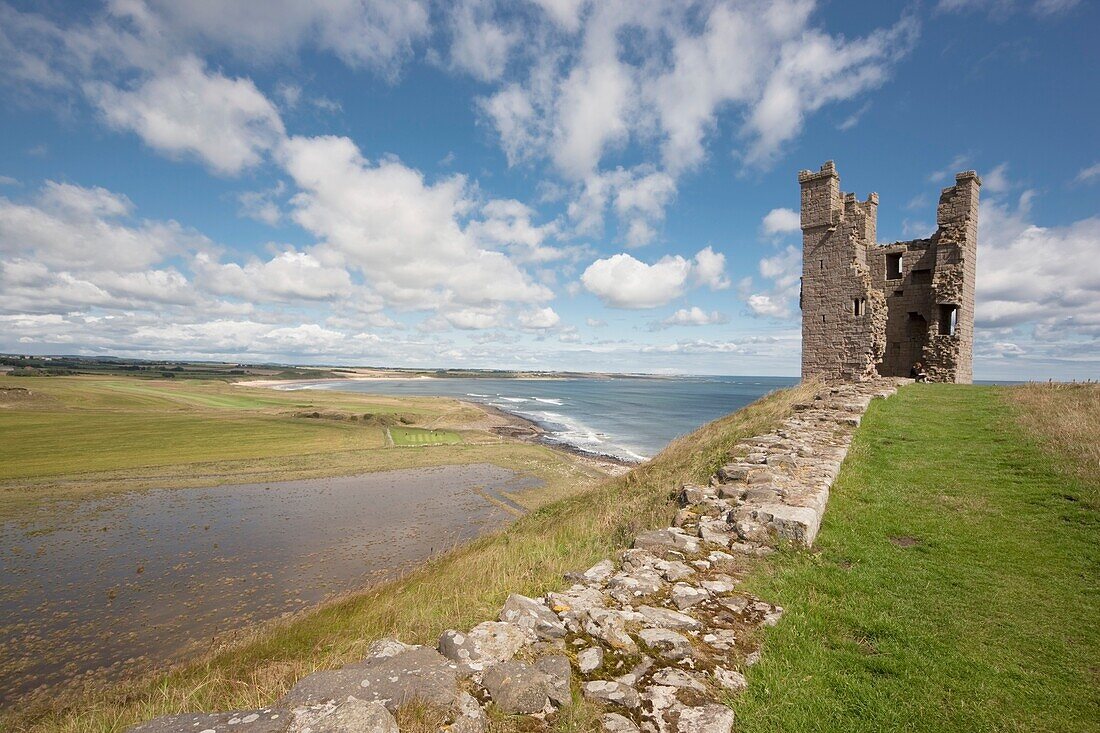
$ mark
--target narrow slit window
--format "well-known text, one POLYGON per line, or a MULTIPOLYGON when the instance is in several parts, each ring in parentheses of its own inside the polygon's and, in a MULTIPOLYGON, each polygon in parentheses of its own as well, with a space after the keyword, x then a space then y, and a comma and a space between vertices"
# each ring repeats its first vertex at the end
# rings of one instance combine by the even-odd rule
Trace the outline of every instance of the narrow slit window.
POLYGON ((852 310, 854 316, 863 316, 866 312, 866 299, 862 298, 854 298, 852 310))
POLYGON ((891 280, 901 279, 903 270, 902 253, 886 254, 886 279, 891 280))
POLYGON ((954 336, 956 334, 958 315, 958 306, 953 304, 941 304, 939 307, 939 334, 942 335, 954 336))

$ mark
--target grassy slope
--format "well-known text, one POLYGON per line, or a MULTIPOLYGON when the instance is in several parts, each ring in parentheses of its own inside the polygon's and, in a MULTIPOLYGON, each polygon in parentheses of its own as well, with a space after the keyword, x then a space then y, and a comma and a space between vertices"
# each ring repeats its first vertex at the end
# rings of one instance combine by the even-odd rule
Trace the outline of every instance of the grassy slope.
POLYGON ((43 501, 79 498, 99 493, 141 488, 199 486, 221 483, 283 480, 396 468, 489 461, 506 467, 535 472, 549 483, 549 491, 531 493, 528 500, 537 503, 568 491, 567 482, 585 479, 570 460, 543 446, 503 442, 486 432, 461 430, 469 424, 483 419, 483 413, 450 399, 375 396, 325 391, 287 392, 237 387, 220 381, 148 380, 96 377, 0 378, 0 387, 30 388, 32 395, 0 389, 0 516, 14 516, 43 501), (409 430, 404 444, 421 446, 415 451, 387 451, 383 425, 400 417, 427 428, 440 428, 435 441, 416 440, 430 431, 409 430))
POLYGON ((1100 525, 1096 500, 1100 468, 1087 451, 1096 448, 1100 389, 1057 395, 1001 389, 914 384, 886 403, 875 403, 866 415, 832 497, 815 553, 787 553, 755 578, 753 590, 789 609, 783 623, 769 633, 762 663, 751 670, 749 691, 737 706, 739 731, 1071 731, 1100 730, 1097 660, 1100 656, 1100 525), (1060 425, 1062 452, 1046 452, 1031 434, 1049 424, 1060 425), (914 537, 920 544, 903 549, 889 538, 914 537))
MULTIPOLYGON (((167 712, 245 707, 271 703, 298 678, 312 671, 361 658, 368 643, 384 635, 395 635, 406 641, 431 643, 447 627, 465 628, 494 615, 510 592, 537 594, 563 585, 562 573, 585 567, 625 546, 640 529, 667 525, 676 510, 674 495, 683 482, 706 480, 723 461, 733 444, 743 437, 767 430, 789 412, 791 403, 807 399, 811 388, 802 387, 777 393, 671 444, 660 456, 641 467, 590 490, 543 507, 498 534, 485 537, 436 560, 405 578, 285 623, 271 625, 198 662, 162 677, 108 690, 91 691, 67 705, 51 704, 49 708, 29 707, 0 718, 0 730, 78 733, 121 730, 133 722, 167 712)), ((577 706, 571 730, 591 722, 585 707, 577 706)))

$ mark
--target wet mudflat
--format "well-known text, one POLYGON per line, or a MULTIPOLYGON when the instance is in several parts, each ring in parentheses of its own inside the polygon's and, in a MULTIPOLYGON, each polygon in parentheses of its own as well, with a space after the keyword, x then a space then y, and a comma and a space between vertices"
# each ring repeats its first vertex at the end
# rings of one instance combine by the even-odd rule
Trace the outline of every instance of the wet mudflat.
POLYGON ((376 473, 349 477, 191 489, 156 490, 85 501, 0 526, 0 705, 7 705, 23 693, 90 675, 109 680, 183 658, 210 646, 212 639, 395 576, 419 562, 503 524, 515 517, 485 496, 509 503, 500 491, 516 492, 539 485, 539 480, 485 463, 376 473))

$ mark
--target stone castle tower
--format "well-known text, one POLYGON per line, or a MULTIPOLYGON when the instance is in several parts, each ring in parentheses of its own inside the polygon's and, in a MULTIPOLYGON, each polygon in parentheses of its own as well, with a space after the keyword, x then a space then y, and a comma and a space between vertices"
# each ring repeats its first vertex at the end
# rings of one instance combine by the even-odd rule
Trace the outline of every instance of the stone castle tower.
POLYGON ((974 171, 958 173, 955 186, 942 189, 937 212, 937 229, 933 237, 879 246, 876 241, 878 195, 872 192, 864 202, 840 191, 840 180, 832 161, 826 162, 817 173, 806 170, 799 173, 803 240, 802 313, 802 379, 818 377, 831 381, 855 381, 881 376, 908 376, 915 361, 922 363, 930 381, 964 383, 972 382, 972 366, 978 210, 981 180, 974 171))

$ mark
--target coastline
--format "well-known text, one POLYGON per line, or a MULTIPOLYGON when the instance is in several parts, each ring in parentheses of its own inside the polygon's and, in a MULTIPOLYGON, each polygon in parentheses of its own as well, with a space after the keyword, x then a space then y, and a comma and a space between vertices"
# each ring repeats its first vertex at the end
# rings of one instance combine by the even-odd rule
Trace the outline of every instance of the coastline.
MULTIPOLYGON (((500 422, 489 421, 484 428, 497 435, 522 442, 536 443, 567 454, 589 465, 593 465, 612 476, 620 475, 645 461, 632 462, 615 456, 586 450, 548 437, 549 433, 535 421, 494 406, 479 402, 448 397, 440 395, 439 399, 454 399, 461 404, 475 408, 491 417, 496 417, 500 422)), ((447 378, 425 376, 403 377, 377 376, 339 378, 279 380, 249 380, 232 382, 232 386, 273 389, 277 390, 286 385, 311 385, 320 383, 335 384, 346 382, 433 380, 442 381, 447 378)), ((548 377, 543 379, 568 379, 568 377, 548 377)))
POLYGON ((641 464, 643 462, 630 462, 614 456, 588 451, 559 441, 549 440, 547 431, 536 422, 528 418, 508 412, 495 406, 464 400, 458 400, 461 404, 473 407, 492 417, 498 417, 504 424, 490 426, 490 430, 499 436, 513 439, 521 442, 536 443, 567 454, 573 458, 596 467, 612 476, 618 476, 641 464))

